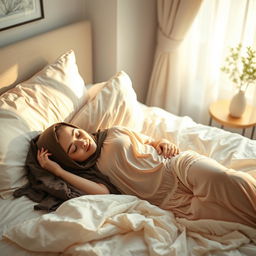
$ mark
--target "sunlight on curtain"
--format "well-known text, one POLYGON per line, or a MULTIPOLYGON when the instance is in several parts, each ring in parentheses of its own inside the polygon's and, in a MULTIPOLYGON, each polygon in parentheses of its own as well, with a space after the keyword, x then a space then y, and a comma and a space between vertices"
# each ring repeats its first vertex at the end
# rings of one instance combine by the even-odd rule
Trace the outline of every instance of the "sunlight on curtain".
MULTIPOLYGON (((207 124, 209 119, 208 111, 208 107, 210 103, 220 98, 231 98, 235 92, 235 87, 229 80, 226 74, 222 73, 220 69, 229 50, 229 47, 234 47, 240 42, 245 46, 252 46, 256 50, 256 0, 204 0, 191 28, 178 51, 176 67, 174 69, 178 72, 172 72, 171 77, 173 87, 169 89, 168 97, 169 98, 167 110, 181 116, 186 115, 192 117, 195 121, 207 124)), ((256 105, 256 85, 252 85, 249 89, 246 94, 249 103, 256 105)))

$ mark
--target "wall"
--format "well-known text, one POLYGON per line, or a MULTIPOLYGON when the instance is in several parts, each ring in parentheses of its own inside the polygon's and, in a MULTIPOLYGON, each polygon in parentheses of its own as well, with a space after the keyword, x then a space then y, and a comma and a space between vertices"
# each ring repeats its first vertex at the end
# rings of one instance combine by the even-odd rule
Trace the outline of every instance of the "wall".
POLYGON ((107 80, 117 72, 123 70, 128 73, 131 78, 135 90, 140 101, 144 102, 145 99, 152 67, 155 48, 156 16, 156 0, 86 0, 86 4, 85 17, 92 21, 93 35, 93 57, 94 63, 93 67, 94 73, 94 82, 99 82, 107 80))
POLYGON ((43 0, 44 8, 44 12, 45 18, 34 22, 29 23, 6 30, 0 32, 0 48, 11 43, 42 33, 61 26, 83 19, 84 19, 85 7, 85 0, 43 0))
POLYGON ((104 81, 108 79, 113 75, 114 75, 117 69, 116 62, 118 52, 116 51, 117 47, 117 0, 86 0, 85 18, 91 21, 92 25, 93 52, 93 62, 94 82, 99 82, 104 81))
POLYGON ((156 40, 156 5, 155 0, 130 0, 128 1, 118 0, 118 27, 117 50, 118 54, 117 59, 117 70, 124 70, 129 74, 133 82, 133 85, 138 97, 141 102, 145 102, 150 76, 152 71, 156 40))

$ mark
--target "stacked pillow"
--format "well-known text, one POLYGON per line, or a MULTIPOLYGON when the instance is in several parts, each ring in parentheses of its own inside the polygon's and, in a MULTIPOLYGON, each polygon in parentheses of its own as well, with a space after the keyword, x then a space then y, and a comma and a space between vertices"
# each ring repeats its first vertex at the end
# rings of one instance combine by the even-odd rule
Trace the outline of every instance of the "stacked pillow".
POLYGON ((71 50, 58 58, 55 63, 48 65, 41 71, 28 80, 16 86, 0 96, 0 183, 0 197, 5 198, 11 194, 9 189, 14 189, 21 186, 26 183, 24 164, 31 138, 55 122, 65 121, 69 122, 74 115, 86 101, 87 90, 83 80, 79 73, 74 52, 71 50))
POLYGON ((105 82, 93 85, 88 91, 89 99, 87 103, 81 108, 71 121, 74 124, 84 129, 89 132, 94 132, 103 129, 118 125, 119 126, 125 126, 139 132, 142 130, 144 117, 140 106, 137 101, 137 97, 135 92, 133 89, 131 80, 125 72, 121 71, 105 82))
POLYGON ((144 117, 141 109, 137 101, 136 94, 132 87, 132 83, 128 75, 124 72, 119 72, 107 81, 93 85, 88 89, 79 73, 74 52, 71 50, 58 58, 55 63, 48 65, 41 71, 28 80, 16 86, 0 96, 0 177, 0 197, 7 198, 11 195, 13 190, 24 185, 27 181, 24 165, 29 146, 30 140, 52 124, 58 122, 71 122, 89 132, 94 132, 100 129, 108 128, 115 125, 126 126, 131 128, 136 131, 141 131, 144 117))

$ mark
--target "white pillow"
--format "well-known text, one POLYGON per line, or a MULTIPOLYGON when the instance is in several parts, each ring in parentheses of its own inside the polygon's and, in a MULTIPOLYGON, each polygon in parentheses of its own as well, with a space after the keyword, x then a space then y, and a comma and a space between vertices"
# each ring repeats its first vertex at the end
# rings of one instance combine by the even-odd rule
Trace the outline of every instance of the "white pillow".
POLYGON ((55 63, 48 65, 42 70, 31 78, 0 96, 0 166, 0 196, 4 198, 10 195, 10 189, 16 188, 22 186, 26 182, 25 175, 24 164, 30 141, 38 132, 43 130, 55 122, 64 121, 69 122, 74 114, 86 101, 86 88, 83 80, 79 73, 74 52, 70 50, 57 59, 55 63))
POLYGON ((100 129, 110 128, 111 127, 117 125, 129 127, 138 132, 142 129, 144 117, 138 102, 136 94, 132 87, 132 83, 129 77, 125 72, 121 71, 107 81, 105 82, 93 85, 88 91, 88 94, 90 98, 87 102, 74 117, 71 121, 74 124, 84 129, 89 132, 94 132, 100 129))

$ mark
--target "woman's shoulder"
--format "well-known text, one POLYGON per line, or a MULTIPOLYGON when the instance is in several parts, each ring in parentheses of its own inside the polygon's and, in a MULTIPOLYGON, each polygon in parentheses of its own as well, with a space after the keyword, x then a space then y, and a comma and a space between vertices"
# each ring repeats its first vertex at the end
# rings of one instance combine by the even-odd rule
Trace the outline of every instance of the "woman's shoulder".
POLYGON ((125 135, 129 134, 133 132, 132 129, 131 129, 128 127, 116 125, 114 126, 113 126, 109 128, 108 127, 108 132, 109 136, 110 134, 118 136, 125 135))
POLYGON ((112 131, 131 131, 133 130, 128 127, 116 125, 111 127, 107 130, 112 131))
POLYGON ((144 137, 147 136, 131 128, 124 126, 120 126, 116 125, 118 126, 112 126, 112 127, 108 129, 108 134, 111 134, 115 136, 123 136, 136 137, 136 138, 140 137, 144 137))

